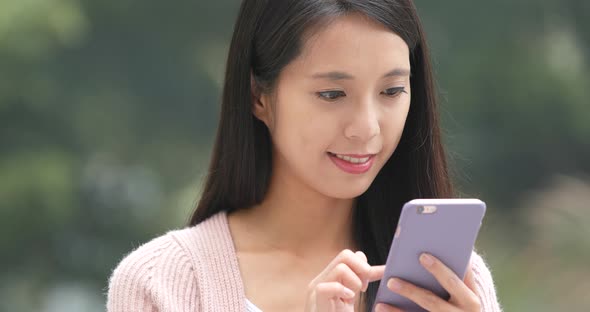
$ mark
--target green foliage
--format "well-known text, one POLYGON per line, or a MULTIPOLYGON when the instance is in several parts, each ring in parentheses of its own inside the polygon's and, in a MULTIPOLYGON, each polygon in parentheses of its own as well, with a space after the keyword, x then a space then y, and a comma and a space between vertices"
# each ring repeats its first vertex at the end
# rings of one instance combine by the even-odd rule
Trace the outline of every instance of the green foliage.
MULTIPOLYGON (((0 311, 77 311, 85 304, 98 312, 112 267, 128 252, 150 238, 184 224, 198 196, 217 120, 220 89, 228 45, 239 1, 159 1, 17 0, 0 2, 0 247, 4 269, 0 275, 0 311)), ((543 206, 544 218, 531 222, 530 216, 540 204, 538 198, 571 198, 583 201, 587 183, 590 170, 590 76, 590 1, 533 0, 476 2, 463 0, 454 2, 436 1, 417 2, 431 45, 441 97, 441 111, 446 140, 458 184, 465 195, 482 197, 492 209, 480 243, 489 256, 506 310, 525 311, 564 310, 573 299, 552 297, 552 288, 538 285, 544 274, 556 274, 568 266, 567 274, 549 279, 558 285, 571 285, 573 293, 583 295, 580 290, 585 285, 575 279, 589 259, 587 240, 575 222, 550 222, 553 209, 559 208, 559 201, 543 206), (551 182, 556 175, 575 176, 577 182, 551 182), (530 267, 540 256, 547 260, 530 267), (551 236, 539 236, 548 230, 551 236), (543 304, 535 299, 545 297, 543 304)), ((589 216, 557 209, 558 214, 571 213, 580 221, 589 216)))

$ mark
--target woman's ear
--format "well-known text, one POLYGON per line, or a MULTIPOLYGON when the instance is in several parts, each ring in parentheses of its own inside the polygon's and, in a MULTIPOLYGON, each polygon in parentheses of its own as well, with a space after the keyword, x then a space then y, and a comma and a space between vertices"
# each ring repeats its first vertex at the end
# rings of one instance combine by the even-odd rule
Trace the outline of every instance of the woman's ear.
POLYGON ((252 72, 251 73, 250 77, 251 87, 252 111, 255 117, 263 122, 269 127, 271 111, 270 106, 270 102, 269 97, 262 93, 258 85, 252 72))

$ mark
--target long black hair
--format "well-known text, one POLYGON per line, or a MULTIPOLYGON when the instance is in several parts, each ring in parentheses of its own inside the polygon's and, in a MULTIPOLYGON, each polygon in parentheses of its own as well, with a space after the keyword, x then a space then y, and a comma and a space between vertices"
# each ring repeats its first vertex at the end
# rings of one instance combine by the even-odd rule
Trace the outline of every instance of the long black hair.
MULTIPOLYGON (((367 256, 369 263, 373 265, 385 263, 402 205, 411 199, 452 197, 453 191, 448 172, 444 149, 441 143, 435 90, 429 54, 422 26, 413 3, 409 0, 243 0, 235 26, 227 60, 220 118, 208 174, 200 200, 188 224, 195 225, 221 211, 231 212, 258 204, 265 198, 272 172, 272 145, 267 126, 253 115, 252 90, 251 83, 263 92, 272 92, 282 69, 299 55, 307 37, 337 17, 353 13, 360 13, 382 24, 401 37, 410 48, 411 82, 411 104, 401 139, 394 153, 386 163, 366 192, 358 197, 354 208, 353 235, 355 242, 367 256)), ((378 284, 372 282, 366 294, 366 311, 372 307, 378 284)))

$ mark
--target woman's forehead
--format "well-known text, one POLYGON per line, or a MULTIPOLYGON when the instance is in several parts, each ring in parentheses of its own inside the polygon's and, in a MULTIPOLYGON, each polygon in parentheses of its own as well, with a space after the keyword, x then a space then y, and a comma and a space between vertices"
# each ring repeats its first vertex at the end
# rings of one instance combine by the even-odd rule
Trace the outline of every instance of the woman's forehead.
POLYGON ((358 14, 339 17, 317 30, 303 43, 301 54, 292 62, 299 72, 307 76, 314 75, 319 72, 329 72, 337 69, 352 72, 382 68, 374 74, 382 75, 393 69, 409 70, 409 47, 402 38, 384 26, 358 14))

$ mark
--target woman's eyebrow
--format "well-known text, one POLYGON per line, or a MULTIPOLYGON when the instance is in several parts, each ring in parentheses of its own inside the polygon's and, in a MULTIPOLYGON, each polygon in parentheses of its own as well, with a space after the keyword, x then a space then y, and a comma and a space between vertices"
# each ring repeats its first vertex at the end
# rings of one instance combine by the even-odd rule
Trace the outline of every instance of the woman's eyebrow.
MULTIPOLYGON (((331 72, 317 73, 313 74, 311 77, 315 79, 326 79, 335 81, 338 80, 351 80, 355 77, 345 72, 337 71, 329 71, 331 72)), ((411 72, 409 69, 403 68, 396 68, 384 74, 382 78, 393 77, 405 77, 410 76, 411 72)))

